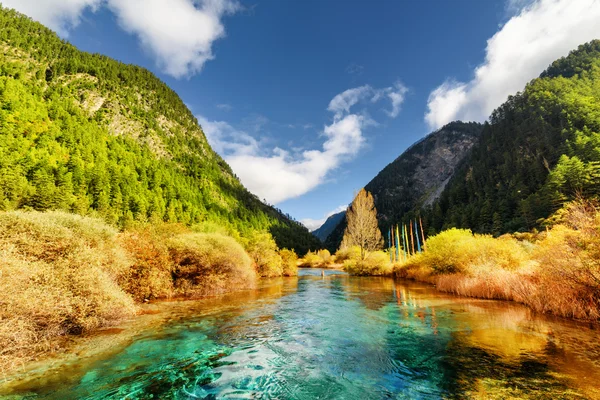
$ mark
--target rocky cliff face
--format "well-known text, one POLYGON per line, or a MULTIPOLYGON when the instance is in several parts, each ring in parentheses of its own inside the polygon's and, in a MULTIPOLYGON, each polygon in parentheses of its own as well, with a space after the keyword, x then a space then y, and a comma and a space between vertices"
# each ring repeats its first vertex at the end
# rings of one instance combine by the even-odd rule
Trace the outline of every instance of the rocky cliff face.
MULTIPOLYGON (((395 160, 388 165, 372 180, 364 188, 373 194, 378 212, 378 218, 381 228, 385 229, 391 224, 398 222, 407 213, 419 207, 430 205, 438 198, 454 173, 457 167, 466 156, 477 141, 484 125, 474 123, 452 122, 427 136, 407 149, 395 160)), ((341 240, 346 220, 342 220, 325 241, 330 250, 338 247, 341 240)))
POLYGON ((475 143, 482 129, 482 124, 472 123, 453 122, 434 132, 410 147, 395 160, 383 169, 365 188, 374 195, 380 219, 400 218, 399 213, 404 213, 416 206, 424 206, 429 205, 438 198, 454 172, 458 164, 463 160, 475 143))

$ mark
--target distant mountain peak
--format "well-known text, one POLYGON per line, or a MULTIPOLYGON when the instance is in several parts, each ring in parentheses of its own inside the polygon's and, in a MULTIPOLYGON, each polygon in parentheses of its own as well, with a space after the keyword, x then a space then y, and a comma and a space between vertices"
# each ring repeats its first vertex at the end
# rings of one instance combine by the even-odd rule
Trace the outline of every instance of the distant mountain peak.
POLYGON ((341 220, 345 218, 346 211, 342 211, 332 215, 328 217, 321 227, 311 232, 314 235, 322 241, 324 241, 335 228, 341 220))

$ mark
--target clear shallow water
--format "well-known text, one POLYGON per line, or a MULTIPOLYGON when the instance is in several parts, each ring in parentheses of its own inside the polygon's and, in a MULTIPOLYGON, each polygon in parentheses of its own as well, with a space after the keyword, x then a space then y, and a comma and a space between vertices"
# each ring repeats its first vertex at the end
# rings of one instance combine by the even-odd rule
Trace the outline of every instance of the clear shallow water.
POLYGON ((166 310, 170 314, 164 323, 138 335, 127 345, 110 352, 2 389, 13 398, 50 399, 244 399, 388 399, 491 398, 600 398, 600 333, 598 327, 536 316, 523 307, 511 303, 459 298, 439 293, 429 286, 384 278, 353 277, 328 271, 323 279, 320 270, 302 270, 300 277, 273 280, 260 289, 198 302, 183 302, 166 310))

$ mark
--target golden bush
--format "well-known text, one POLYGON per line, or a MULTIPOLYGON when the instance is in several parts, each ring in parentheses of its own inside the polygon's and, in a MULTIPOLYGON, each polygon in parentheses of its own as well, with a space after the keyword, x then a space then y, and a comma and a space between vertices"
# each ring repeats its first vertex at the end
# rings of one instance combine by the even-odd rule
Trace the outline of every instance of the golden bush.
POLYGON ((373 276, 386 275, 391 275, 393 271, 393 267, 390 261, 388 254, 382 251, 372 251, 374 252, 369 252, 364 260, 358 259, 349 259, 344 262, 344 269, 349 273, 353 275, 369 275, 373 276))
POLYGON ((254 287, 256 282, 256 273, 252 265, 252 261, 241 245, 232 238, 218 233, 189 233, 178 235, 167 242, 174 265, 174 286, 178 294, 189 296, 199 296, 223 293, 228 291, 254 287))
POLYGON ((350 247, 341 248, 336 252, 335 257, 335 262, 339 263, 343 263, 347 260, 359 260, 361 257, 361 250, 359 246, 348 246, 350 247))

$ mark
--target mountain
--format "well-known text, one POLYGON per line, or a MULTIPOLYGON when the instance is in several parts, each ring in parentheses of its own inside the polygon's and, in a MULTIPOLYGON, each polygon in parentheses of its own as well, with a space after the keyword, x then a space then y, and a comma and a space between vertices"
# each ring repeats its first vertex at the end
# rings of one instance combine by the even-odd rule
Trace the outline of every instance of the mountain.
POLYGON ((42 25, 13 10, 0 8, 0 128, 0 209, 57 209, 100 216, 110 223, 122 227, 137 221, 168 221, 189 224, 214 223, 243 235, 251 230, 269 231, 280 247, 295 248, 300 254, 319 247, 319 242, 304 226, 261 201, 245 189, 226 162, 212 150, 197 120, 176 93, 146 69, 121 63, 101 55, 82 52, 42 25))
MULTIPOLYGON (((474 122, 466 123, 457 121, 448 124, 417 142, 407 149, 396 159, 388 165, 374 178, 364 188, 373 194, 377 210, 380 227, 385 230, 390 224, 398 222, 409 212, 414 209, 432 204, 440 195, 460 163, 467 155, 476 142, 484 126, 474 122)), ((345 219, 342 219, 325 240, 326 247, 331 250, 337 249, 341 241, 345 227, 345 219)))
POLYGON ((332 215, 328 217, 321 227, 313 231, 312 230, 313 236, 314 235, 322 241, 326 240, 326 239, 339 223, 342 219, 346 219, 345 218, 346 211, 342 211, 332 215))
POLYGON ((540 76, 529 83, 523 91, 512 96, 492 114, 482 133, 479 141, 465 161, 451 179, 437 202, 426 209, 423 215, 430 230, 434 232, 451 227, 469 228, 477 232, 499 234, 540 228, 546 218, 568 201, 578 197, 597 197, 600 193, 600 41, 596 40, 583 45, 550 65, 540 76))

